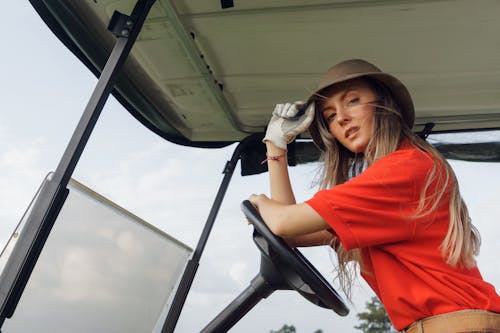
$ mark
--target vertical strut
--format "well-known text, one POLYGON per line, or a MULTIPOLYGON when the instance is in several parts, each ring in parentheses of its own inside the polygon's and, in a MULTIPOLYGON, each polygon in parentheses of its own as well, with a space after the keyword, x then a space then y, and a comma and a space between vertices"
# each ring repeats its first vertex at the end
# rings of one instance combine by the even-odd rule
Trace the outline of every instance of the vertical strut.
POLYGON ((247 144, 255 141, 255 135, 251 135, 239 143, 235 149, 231 158, 226 164, 223 172, 224 176, 201 235, 192 257, 188 262, 182 277, 161 331, 161 333, 173 333, 176 326, 199 265, 200 259, 215 221, 217 215, 235 169, 237 163, 245 149, 247 144))

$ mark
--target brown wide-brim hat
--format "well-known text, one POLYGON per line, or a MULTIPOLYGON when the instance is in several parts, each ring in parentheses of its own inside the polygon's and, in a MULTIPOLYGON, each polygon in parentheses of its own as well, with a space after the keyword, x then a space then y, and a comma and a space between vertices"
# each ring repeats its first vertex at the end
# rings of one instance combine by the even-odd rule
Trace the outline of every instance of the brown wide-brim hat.
MULTIPOLYGON (((391 93, 400 109, 403 120, 410 129, 414 126, 415 114, 413 102, 409 91, 401 81, 395 77, 382 71, 374 65, 366 61, 358 59, 353 59, 341 62, 330 68, 321 79, 317 89, 309 98, 307 104, 315 101, 317 97, 322 95, 322 92, 336 84, 360 77, 370 77, 382 83, 391 93)), ((313 121, 309 129, 312 138, 316 145, 322 150, 326 150, 318 129, 316 121, 313 121)))

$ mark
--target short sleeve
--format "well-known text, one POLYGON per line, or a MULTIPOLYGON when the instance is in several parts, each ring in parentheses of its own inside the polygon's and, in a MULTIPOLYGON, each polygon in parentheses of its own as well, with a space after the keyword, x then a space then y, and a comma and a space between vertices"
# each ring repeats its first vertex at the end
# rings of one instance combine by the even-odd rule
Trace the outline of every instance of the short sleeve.
POLYGON ((433 164, 432 159, 418 149, 412 149, 400 150, 388 155, 376 162, 362 173, 343 184, 337 185, 330 189, 319 191, 310 200, 306 201, 330 226, 337 234, 345 249, 360 248, 385 244, 411 239, 415 233, 416 222, 414 216, 420 197, 421 190, 429 171, 433 164))

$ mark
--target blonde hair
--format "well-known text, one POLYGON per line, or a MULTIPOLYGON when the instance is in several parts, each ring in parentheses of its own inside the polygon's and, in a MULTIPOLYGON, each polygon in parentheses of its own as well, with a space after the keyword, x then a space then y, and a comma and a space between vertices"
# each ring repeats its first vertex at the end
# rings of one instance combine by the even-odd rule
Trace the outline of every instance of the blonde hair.
MULTIPOLYGON (((388 89, 380 82, 374 79, 363 77, 373 90, 378 98, 374 117, 373 133, 364 154, 354 154, 337 142, 330 132, 322 114, 316 113, 315 120, 322 142, 325 148, 322 155, 322 168, 319 175, 320 189, 325 189, 345 182, 351 178, 360 174, 365 168, 381 158, 397 150, 401 141, 406 139, 411 144, 430 156, 434 164, 427 176, 426 181, 422 189, 418 206, 412 218, 420 218, 436 210, 444 196, 450 194, 449 211, 450 221, 447 233, 440 246, 442 256, 447 264, 469 268, 476 265, 475 256, 479 253, 480 237, 476 228, 472 225, 467 208, 460 194, 456 177, 451 167, 443 156, 431 145, 413 133, 402 119, 399 107, 388 89), (438 190, 429 192, 431 186, 438 190)), ((359 266, 364 271, 360 249, 354 249, 347 252, 338 241, 334 247, 337 253, 338 261, 337 274, 341 288, 350 299, 351 289, 359 266)), ((317 104, 322 102, 316 99, 317 104)))

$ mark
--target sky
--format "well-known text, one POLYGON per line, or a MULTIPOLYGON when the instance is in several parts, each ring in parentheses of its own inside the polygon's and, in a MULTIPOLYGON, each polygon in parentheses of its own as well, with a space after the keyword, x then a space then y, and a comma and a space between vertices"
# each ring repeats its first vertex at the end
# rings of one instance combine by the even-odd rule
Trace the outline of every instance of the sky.
MULTIPOLYGON (((45 176, 55 169, 90 96, 97 80, 51 33, 27 1, 11 1, 0 4, 1 11, 6 14, 0 22, 3 34, 0 64, 0 247, 6 243, 45 176)), ((78 181, 194 249, 223 176, 221 172, 236 146, 209 150, 181 147, 164 140, 145 128, 111 97, 105 107, 73 176, 78 181)), ((175 332, 189 333, 198 331, 247 286, 258 270, 260 256, 251 239, 251 231, 240 211, 240 202, 253 193, 268 193, 267 174, 242 178, 237 167, 201 261, 199 269, 175 332)), ((357 324, 356 313, 364 310, 364 304, 373 294, 361 280, 355 290, 350 316, 342 318, 330 311, 316 307, 293 292, 277 292, 261 302, 236 325, 231 332, 266 332, 279 329, 284 323, 294 325, 299 333, 306 333, 321 329, 325 332, 359 332, 352 327, 357 324)), ((497 264, 497 255, 500 251, 499 204, 500 164, 451 161, 458 178, 462 194, 468 205, 474 223, 481 233, 483 245, 477 262, 485 279, 500 289, 500 269, 497 264)), ((315 193, 310 182, 319 166, 311 164, 292 168, 291 175, 298 202, 305 200, 315 193)), ((327 248, 316 248, 303 251, 329 281, 333 279, 331 253, 327 248)), ((499 140, 500 132, 493 132, 493 139, 499 140)))

